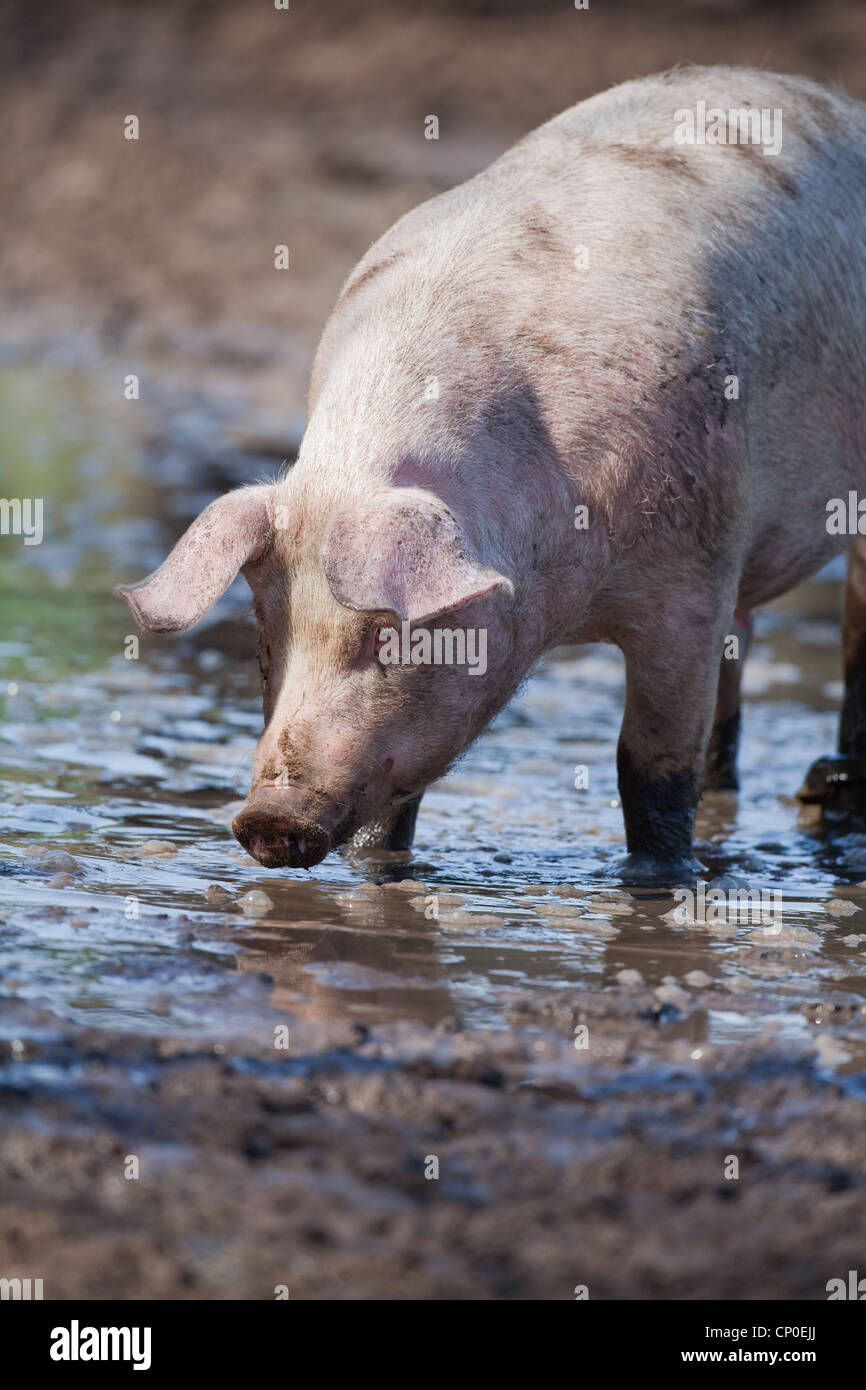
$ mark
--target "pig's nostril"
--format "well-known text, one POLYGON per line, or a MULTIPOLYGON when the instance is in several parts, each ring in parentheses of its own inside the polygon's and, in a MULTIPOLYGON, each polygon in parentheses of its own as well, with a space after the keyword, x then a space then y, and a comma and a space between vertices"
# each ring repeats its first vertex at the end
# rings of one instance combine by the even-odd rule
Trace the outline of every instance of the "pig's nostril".
POLYGON ((252 804, 241 811, 233 822, 232 829, 237 839, 252 857, 266 867, 310 867, 324 859, 331 847, 330 837, 323 827, 311 821, 276 812, 271 807, 252 804))
POLYGON ((258 860, 265 851, 265 844, 261 836, 255 835, 250 835, 246 844, 247 851, 258 860))

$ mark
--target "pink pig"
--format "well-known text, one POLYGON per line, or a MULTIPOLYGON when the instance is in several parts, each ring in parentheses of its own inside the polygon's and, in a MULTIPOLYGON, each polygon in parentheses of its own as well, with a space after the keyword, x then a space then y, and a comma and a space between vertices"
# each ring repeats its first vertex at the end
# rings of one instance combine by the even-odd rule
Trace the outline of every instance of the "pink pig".
POLYGON ((578 105, 534 132, 474 179, 412 211, 375 244, 346 281, 314 361, 307 429, 296 464, 279 482, 234 491, 206 508, 152 577, 120 591, 145 629, 172 633, 194 625, 241 570, 251 586, 259 625, 265 720, 246 804, 233 823, 238 840, 265 867, 310 866, 360 831, 372 845, 409 847, 421 793, 478 736, 544 653, 562 642, 612 641, 626 654, 627 694, 617 761, 629 856, 621 870, 629 878, 693 872, 693 821, 702 786, 734 786, 740 679, 750 610, 789 589, 853 540, 844 640, 847 690, 840 751, 853 767, 866 751, 866 539, 830 534, 827 502, 866 482, 866 107, 804 80, 736 68, 688 68, 622 85, 578 105), (438 632, 486 635, 486 666, 428 658, 438 632), (381 659, 394 634, 416 641, 428 660, 381 659), (726 140, 701 138, 700 117, 730 111, 726 140), (754 111, 759 122, 736 126, 736 110, 754 111), (739 659, 726 659, 732 635, 740 638, 739 659))

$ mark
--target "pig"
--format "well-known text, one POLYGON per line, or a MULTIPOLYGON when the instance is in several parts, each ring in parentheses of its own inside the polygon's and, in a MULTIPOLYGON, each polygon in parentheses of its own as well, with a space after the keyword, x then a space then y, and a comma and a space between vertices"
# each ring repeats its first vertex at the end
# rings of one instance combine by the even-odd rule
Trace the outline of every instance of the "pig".
MULTIPOLYGON (((701 789, 735 788, 740 676, 754 609, 780 595, 851 545, 843 639, 846 688, 838 759, 820 763, 814 801, 866 756, 866 539, 827 526, 828 503, 866 483, 866 107, 807 80, 741 68, 689 66, 624 84, 582 102, 535 130, 474 178, 412 210, 374 244, 346 280, 314 358, 305 432, 296 463, 274 483, 240 488, 207 506, 153 576, 119 591, 145 630, 176 633, 195 625, 240 571, 250 583, 259 629, 264 718, 248 799, 232 825, 239 842, 266 868, 309 867, 354 837, 381 848, 409 848, 421 795, 489 724, 545 653, 564 643, 613 642, 625 655, 626 697, 616 761, 628 852, 615 868, 626 882, 695 875, 694 822, 701 789), (486 667, 427 659, 381 660, 386 643, 439 632, 486 634, 486 667)), ((580 734, 580 693, 575 690, 574 734, 580 734)))

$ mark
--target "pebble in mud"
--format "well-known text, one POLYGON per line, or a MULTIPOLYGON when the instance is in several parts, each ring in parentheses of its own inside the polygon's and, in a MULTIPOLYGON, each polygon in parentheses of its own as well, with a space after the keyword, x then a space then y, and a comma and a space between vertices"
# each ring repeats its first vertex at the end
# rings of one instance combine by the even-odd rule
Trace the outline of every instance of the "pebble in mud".
POLYGON ((817 1057, 819 1065, 833 1067, 841 1065, 851 1060, 851 1053, 847 1051, 837 1038, 829 1034, 821 1034, 816 1039, 813 1046, 813 1052, 817 1057))
POLYGON ((262 917, 273 909, 274 903, 266 893, 261 890, 250 890, 238 900, 238 905, 245 916, 256 917, 262 917))
POLYGON ((139 853, 143 856, 148 857, 152 856, 173 855, 177 853, 177 847, 173 844, 169 842, 154 839, 146 841, 139 847, 139 853))
POLYGON ((712 982, 710 976, 703 971, 697 969, 686 973, 683 977, 684 983, 690 987, 696 989, 703 989, 709 987, 712 982))
POLYGON ((640 971, 633 969, 624 969, 617 972, 616 978, 620 984, 626 987, 637 987, 644 981, 640 971))
POLYGON ((81 867, 76 859, 72 855, 60 850, 48 850, 41 847, 35 847, 24 851, 38 871, 56 874, 70 874, 81 873, 81 867))
POLYGON ((734 891, 748 891, 750 887, 749 881, 744 877, 728 873, 717 876, 708 883, 706 889, 707 893, 714 891, 726 893, 734 891))
POLYGON ((748 933, 747 940, 777 947, 797 946, 804 947, 819 947, 823 939, 816 933, 806 928, 780 923, 775 923, 768 926, 762 927, 748 933))
POLYGON ((449 927, 470 926, 478 928, 485 927, 501 927, 505 919, 496 915, 457 910, 452 910, 441 914, 435 919, 442 927, 449 927))
POLYGON ((368 914, 372 911, 378 912, 381 908, 383 900, 383 890, 379 885, 365 882, 343 892, 337 892, 333 894, 333 901, 348 913, 368 914))
POLYGON ((838 899, 829 900, 825 905, 826 911, 834 916, 848 916, 854 914, 860 910, 855 903, 848 900, 838 899))
POLYGON ((691 1004, 691 997, 688 993, 675 983, 666 983, 656 988, 654 992, 655 997, 663 1004, 670 1004, 682 1010, 691 1004))
POLYGON ((552 928, 575 929, 584 935, 602 940, 611 940, 619 936, 619 929, 599 917, 587 917, 576 910, 569 913, 552 911, 546 901, 536 907, 537 918, 552 928))
POLYGON ((229 892, 219 884, 211 884, 204 890, 203 897, 210 903, 225 902, 230 896, 229 892))
POLYGON ((443 909, 459 909, 469 906, 469 901, 465 895, 434 891, 423 896, 412 897, 408 899, 409 905, 413 906, 416 910, 425 913, 428 907, 432 907, 435 913, 443 909), (431 904, 429 898, 434 898, 435 902, 431 904))
POLYGON ((583 909, 581 904, 573 903, 556 902, 548 899, 541 899, 536 909, 539 913, 547 917, 578 918, 583 916, 583 909))
POLYGON ((366 880, 334 897, 342 900, 349 901, 366 897, 379 898, 384 890, 383 886, 371 880, 366 880))

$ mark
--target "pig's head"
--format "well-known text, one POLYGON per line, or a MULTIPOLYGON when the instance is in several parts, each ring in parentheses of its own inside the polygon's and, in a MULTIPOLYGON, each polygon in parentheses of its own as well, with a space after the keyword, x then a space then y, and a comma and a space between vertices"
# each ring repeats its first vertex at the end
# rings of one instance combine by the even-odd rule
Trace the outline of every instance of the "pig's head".
POLYGON ((514 626, 512 583, 477 554, 455 514, 433 493, 417 487, 382 487, 329 508, 294 499, 291 475, 288 482, 237 490, 212 503, 195 521, 160 568, 142 583, 117 589, 144 628, 159 632, 184 631, 199 620, 241 571, 252 588, 258 624, 265 728, 256 752, 249 798, 233 822, 233 831, 246 850, 265 867, 309 867, 370 822, 386 822, 446 769, 479 733, 513 690, 511 651, 514 626))

